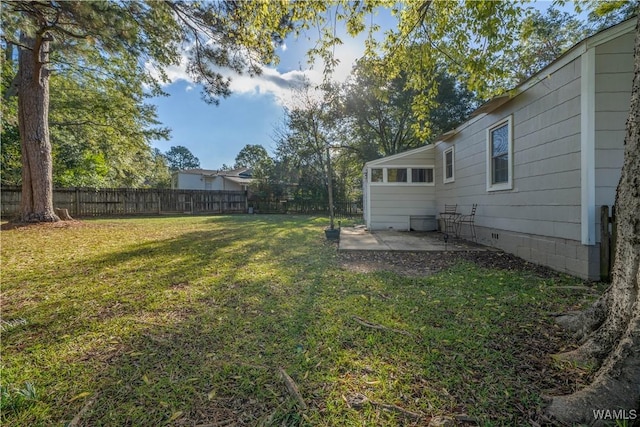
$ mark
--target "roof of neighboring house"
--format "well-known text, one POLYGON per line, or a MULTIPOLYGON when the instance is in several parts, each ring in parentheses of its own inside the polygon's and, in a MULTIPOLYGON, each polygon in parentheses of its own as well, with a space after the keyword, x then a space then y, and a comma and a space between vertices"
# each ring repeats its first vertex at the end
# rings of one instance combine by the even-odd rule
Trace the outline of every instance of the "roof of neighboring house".
POLYGON ((222 176, 222 178, 239 184, 249 184, 253 181, 252 180, 251 178, 247 178, 232 176, 222 176))
POLYGON ((219 171, 217 175, 219 176, 232 177, 251 178, 252 176, 252 170, 249 168, 239 168, 233 170, 219 171))
POLYGON ((189 169, 177 170, 173 172, 174 174, 179 173, 185 174, 202 175, 212 175, 217 173, 219 171, 213 170, 209 170, 197 168, 193 168, 195 169, 189 169))
POLYGON ((178 173, 204 176, 211 177, 219 176, 228 178, 233 177, 247 179, 249 183, 252 176, 252 170, 249 168, 240 168, 232 170, 211 170, 196 168, 192 169, 189 169, 174 171, 174 174, 178 173))

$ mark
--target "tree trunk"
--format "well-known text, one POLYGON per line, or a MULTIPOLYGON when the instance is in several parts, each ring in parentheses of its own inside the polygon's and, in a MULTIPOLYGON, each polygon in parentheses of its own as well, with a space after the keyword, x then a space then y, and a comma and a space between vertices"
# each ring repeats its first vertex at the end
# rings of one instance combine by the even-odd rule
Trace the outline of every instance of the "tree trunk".
POLYGON ((331 162, 330 146, 327 144, 326 148, 327 164, 327 176, 328 194, 330 221, 330 229, 334 230, 335 226, 334 211, 333 188, 333 175, 332 177, 333 172, 331 162))
POLYGON ((584 360, 594 359, 602 362, 591 384, 584 389, 567 396, 553 397, 546 413, 556 420, 567 424, 580 423, 594 424, 611 423, 613 418, 606 419, 606 413, 593 411, 608 410, 617 418, 640 419, 640 339, 640 214, 640 96, 640 14, 636 29, 634 56, 634 74, 629 115, 626 126, 624 162, 616 196, 617 227, 618 235, 611 287, 604 298, 607 314, 604 321, 577 350, 570 352, 567 359, 584 360))
POLYGON ((57 216, 63 221, 69 221, 73 220, 68 211, 68 209, 64 208, 54 208, 54 210, 57 216))
POLYGON ((49 98, 49 74, 48 67, 49 47, 50 43, 46 34, 30 37, 23 34, 21 38, 21 46, 19 52, 18 85, 18 116, 22 155, 22 179, 21 220, 28 222, 51 222, 60 220, 54 212, 53 203, 52 172, 52 156, 48 122, 49 98), (32 49, 25 48, 30 45, 32 49))

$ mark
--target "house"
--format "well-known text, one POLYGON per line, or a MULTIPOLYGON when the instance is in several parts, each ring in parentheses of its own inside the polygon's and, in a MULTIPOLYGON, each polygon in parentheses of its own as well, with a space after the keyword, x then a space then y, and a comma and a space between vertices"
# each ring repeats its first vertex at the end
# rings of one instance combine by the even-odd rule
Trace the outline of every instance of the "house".
POLYGON ((173 189, 213 190, 222 191, 247 191, 252 179, 251 169, 247 168, 239 168, 239 169, 219 171, 217 170, 191 169, 175 171, 172 175, 171 185, 173 189))
POLYGON ((599 206, 613 205, 623 160, 623 143, 633 75, 634 18, 585 39, 507 95, 495 98, 481 106, 465 123, 439 137, 434 144, 369 162, 364 167, 364 217, 369 230, 394 229, 436 229, 436 220, 447 205, 457 205, 460 213, 469 213, 473 204, 478 204, 475 224, 479 243, 499 248, 532 262, 587 279, 597 279, 599 275, 599 206))

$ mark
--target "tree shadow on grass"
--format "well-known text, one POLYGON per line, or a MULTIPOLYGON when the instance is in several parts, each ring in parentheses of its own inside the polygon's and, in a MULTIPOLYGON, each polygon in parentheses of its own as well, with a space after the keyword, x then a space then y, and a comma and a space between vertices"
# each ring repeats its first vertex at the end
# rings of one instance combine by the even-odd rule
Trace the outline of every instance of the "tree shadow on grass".
MULTIPOLYGON (((68 421, 78 415, 79 425, 271 425, 330 424, 409 425, 414 421, 370 407, 357 410, 348 406, 348 397, 356 392, 430 416, 478 408, 497 408, 487 416, 503 422, 526 421, 513 404, 536 404, 530 382, 518 380, 510 340, 523 338, 518 316, 539 297, 538 282, 529 283, 508 272, 493 275, 494 281, 475 283, 492 273, 466 265, 427 279, 401 277, 390 273, 357 274, 336 268, 334 247, 326 244, 318 227, 306 224, 301 218, 207 218, 215 228, 184 231, 168 237, 128 245, 105 254, 68 263, 56 272, 58 283, 48 302, 21 312, 38 321, 2 340, 5 348, 14 348, 26 340, 25 352, 8 363, 21 362, 46 392, 40 419, 35 413, 7 420, 22 425, 68 421), (310 409, 305 413, 297 409, 277 373, 282 366, 299 385, 310 409), (390 330, 370 330, 354 322, 354 315, 385 326, 390 330), (498 341, 492 323, 506 331, 498 341), (411 336, 394 333, 390 329, 407 330, 411 336)), ((530 315, 539 317, 542 306, 532 305, 530 315)), ((17 366, 9 366, 10 375, 16 376, 17 366)), ((529 325, 529 332, 541 326, 529 325)))
MULTIPOLYGON (((22 350, 44 354, 65 353, 65 358, 51 358, 46 369, 57 374, 43 377, 44 386, 57 390, 51 406, 59 416, 66 416, 83 400, 73 398, 87 392, 76 385, 65 387, 64 382, 72 383, 75 375, 92 376, 91 372, 99 372, 101 376, 85 382, 110 390, 98 397, 93 412, 106 403, 123 404, 116 396, 123 395, 126 402, 133 403, 124 418, 134 425, 155 425, 166 420, 167 408, 177 402, 167 402, 160 397, 169 388, 179 395, 198 384, 206 388, 205 372, 223 370, 236 384, 235 370, 255 369, 245 364, 225 366, 233 352, 219 359, 222 350, 237 347, 235 351, 243 353, 248 347, 250 354, 278 351, 267 338, 264 343, 240 339, 243 333, 250 335, 250 319, 271 316, 276 319, 282 312, 277 303, 263 313, 262 301, 255 295, 289 299, 297 292, 296 285, 301 274, 314 268, 318 269, 331 252, 327 247, 323 254, 318 254, 317 246, 322 244, 314 228, 306 228, 301 220, 292 221, 283 229, 275 217, 267 221, 248 221, 240 227, 232 220, 212 220, 230 226, 207 231, 190 231, 164 239, 128 245, 121 249, 102 255, 66 263, 55 271, 55 288, 41 290, 49 294, 36 303, 17 309, 14 314, 30 319, 28 326, 3 335, 3 347, 19 354, 22 350), (168 378, 157 372, 160 383, 151 388, 150 376, 143 371, 164 370, 168 378), (154 402, 151 409, 146 403, 149 399, 154 402)), ((110 425, 111 414, 122 416, 123 407, 114 412, 106 404, 106 410, 89 425, 110 425)), ((24 354, 14 360, 37 375, 39 362, 24 354)), ((191 398, 204 400, 201 406, 209 407, 214 400, 209 389, 205 395, 191 398)), ((278 320, 263 325, 266 336, 278 320)), ((238 403, 229 401, 220 407, 230 410, 238 403)), ((274 375, 271 369, 268 374, 257 375, 264 381, 274 375)), ((8 363, 9 374, 21 369, 8 363)), ((205 410, 207 417, 223 410, 205 410)), ((41 272, 35 272, 31 278, 35 282, 41 272)), ((246 399, 244 388, 237 398, 246 399)), ((275 407, 284 407, 280 400, 275 407)))

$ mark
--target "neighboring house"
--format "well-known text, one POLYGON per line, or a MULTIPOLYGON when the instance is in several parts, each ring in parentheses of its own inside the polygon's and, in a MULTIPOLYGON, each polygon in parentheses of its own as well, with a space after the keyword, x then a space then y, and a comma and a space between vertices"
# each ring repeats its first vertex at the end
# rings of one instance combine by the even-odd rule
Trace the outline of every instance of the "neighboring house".
POLYGON ((436 229, 435 220, 446 204, 457 204, 459 213, 469 213, 473 204, 478 204, 475 222, 479 243, 503 249, 524 259, 584 278, 596 280, 599 276, 599 205, 613 205, 623 160, 623 144, 633 73, 634 18, 585 39, 506 96, 495 98, 477 109, 470 119, 455 129, 441 136, 434 144, 366 163, 364 171, 364 199, 365 219, 368 229, 436 229))
POLYGON ((211 190, 224 191, 247 191, 252 179, 251 169, 244 168, 223 171, 199 169, 192 169, 176 171, 172 175, 172 189, 178 189, 211 190))

